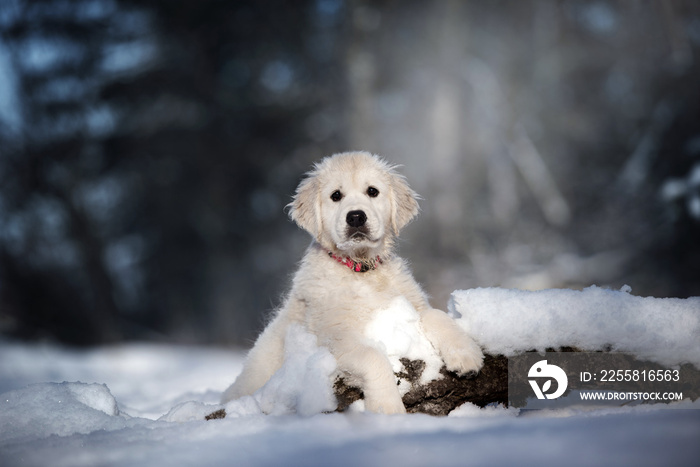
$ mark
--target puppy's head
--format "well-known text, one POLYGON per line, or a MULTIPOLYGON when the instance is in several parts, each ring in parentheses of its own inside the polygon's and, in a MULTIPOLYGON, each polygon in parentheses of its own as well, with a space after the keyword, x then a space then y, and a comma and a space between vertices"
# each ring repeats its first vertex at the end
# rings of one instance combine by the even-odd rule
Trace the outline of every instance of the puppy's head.
POLYGON ((404 177, 396 172, 395 168, 378 157, 365 152, 351 152, 334 155, 321 160, 300 184, 289 208, 290 217, 300 226, 312 234, 318 243, 330 251, 354 258, 371 258, 385 255, 391 247, 393 239, 399 232, 418 212, 417 195, 408 185, 404 177))

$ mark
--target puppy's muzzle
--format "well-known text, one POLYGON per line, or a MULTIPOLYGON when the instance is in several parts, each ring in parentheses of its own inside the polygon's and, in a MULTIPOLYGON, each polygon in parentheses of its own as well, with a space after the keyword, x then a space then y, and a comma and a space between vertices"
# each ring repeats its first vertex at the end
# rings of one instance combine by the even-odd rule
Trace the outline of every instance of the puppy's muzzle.
POLYGON ((359 240, 366 237, 369 233, 369 229, 367 225, 367 217, 364 211, 358 210, 348 211, 346 218, 347 225, 346 234, 348 238, 352 238, 356 240, 359 240))

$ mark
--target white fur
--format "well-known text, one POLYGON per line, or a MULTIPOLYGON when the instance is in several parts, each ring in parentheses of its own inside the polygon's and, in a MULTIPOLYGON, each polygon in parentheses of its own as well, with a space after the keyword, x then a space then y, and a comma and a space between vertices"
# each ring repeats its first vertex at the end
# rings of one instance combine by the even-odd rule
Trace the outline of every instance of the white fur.
POLYGON ((410 302, 419 314, 423 331, 450 370, 461 374, 481 369, 483 356, 476 343, 443 312, 432 308, 403 260, 392 254, 393 241, 400 231, 418 212, 417 196, 409 187, 404 178, 382 159, 365 152, 353 152, 330 156, 319 162, 300 184, 290 206, 290 217, 314 237, 294 277, 291 291, 274 318, 258 338, 246 361, 243 371, 223 395, 224 403, 253 393, 263 386, 283 364, 286 329, 294 323, 299 323, 316 336, 320 345, 328 348, 337 361, 339 372, 351 383, 363 388, 366 410, 383 413, 405 413, 390 361, 365 335, 365 330, 377 311, 389 308, 395 298, 401 296, 410 302), (358 273, 330 258, 328 252, 357 261, 370 260, 379 256, 383 261, 374 270, 358 273), (367 218, 363 235, 349 237, 346 219, 348 211, 362 210, 367 218), (368 187, 375 187, 380 193, 375 198, 368 195, 368 187), (335 202, 330 196, 337 190, 343 197, 335 202))

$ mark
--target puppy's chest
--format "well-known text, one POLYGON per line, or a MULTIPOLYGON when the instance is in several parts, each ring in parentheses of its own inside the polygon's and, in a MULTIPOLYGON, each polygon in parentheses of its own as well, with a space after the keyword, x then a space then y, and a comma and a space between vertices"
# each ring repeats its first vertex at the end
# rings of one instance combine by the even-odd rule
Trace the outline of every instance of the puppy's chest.
POLYGON ((340 274, 330 274, 320 278, 315 284, 314 291, 310 291, 311 304, 316 313, 336 313, 344 311, 352 312, 356 316, 365 315, 369 318, 375 311, 387 308, 395 297, 402 294, 397 290, 396 285, 389 275, 371 271, 364 273, 340 274))

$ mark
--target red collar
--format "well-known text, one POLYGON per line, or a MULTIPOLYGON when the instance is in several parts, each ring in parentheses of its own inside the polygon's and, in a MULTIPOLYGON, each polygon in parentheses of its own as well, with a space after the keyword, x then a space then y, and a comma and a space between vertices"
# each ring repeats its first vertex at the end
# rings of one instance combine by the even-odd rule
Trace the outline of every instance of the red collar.
POLYGON ((354 261, 349 258, 341 258, 337 256, 331 252, 328 252, 329 257, 330 257, 349 268, 355 272, 365 272, 376 269, 377 266, 382 263, 382 259, 378 256, 374 259, 363 261, 358 262, 354 261))

